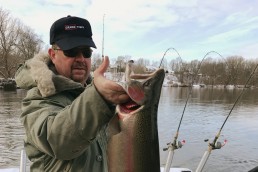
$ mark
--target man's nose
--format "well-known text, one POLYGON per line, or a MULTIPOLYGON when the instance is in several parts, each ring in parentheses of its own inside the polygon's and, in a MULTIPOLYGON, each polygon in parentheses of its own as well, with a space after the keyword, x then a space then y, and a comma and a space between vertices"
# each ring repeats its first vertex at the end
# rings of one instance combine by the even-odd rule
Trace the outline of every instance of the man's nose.
POLYGON ((82 53, 80 51, 80 54, 79 52, 75 58, 76 61, 84 61, 84 57, 82 53))

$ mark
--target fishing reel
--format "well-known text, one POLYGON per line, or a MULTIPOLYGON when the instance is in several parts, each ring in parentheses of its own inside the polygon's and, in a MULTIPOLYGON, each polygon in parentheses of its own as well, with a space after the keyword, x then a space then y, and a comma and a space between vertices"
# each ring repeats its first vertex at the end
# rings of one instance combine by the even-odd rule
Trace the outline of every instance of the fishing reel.
POLYGON ((167 148, 163 148, 163 151, 167 151, 169 148, 173 148, 171 149, 175 150, 182 147, 185 143, 187 141, 183 140, 181 141, 176 141, 172 143, 171 142, 167 143, 168 147, 167 148))
MULTIPOLYGON (((224 145, 225 147, 225 145, 227 142, 226 138, 223 143, 218 141, 215 141, 215 144, 213 140, 213 142, 209 142, 209 146, 211 146, 213 150, 214 149, 221 149, 224 145)), ((203 140, 206 142, 210 140, 208 139, 203 140)))

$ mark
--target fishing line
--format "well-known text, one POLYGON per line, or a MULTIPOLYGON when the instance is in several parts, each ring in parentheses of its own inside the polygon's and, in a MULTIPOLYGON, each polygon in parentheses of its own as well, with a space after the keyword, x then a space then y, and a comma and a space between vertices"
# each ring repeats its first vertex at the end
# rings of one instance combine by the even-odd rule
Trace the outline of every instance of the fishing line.
MULTIPOLYGON (((190 97, 191 97, 192 93, 192 89, 193 85, 196 80, 198 74, 201 68, 201 66, 204 60, 209 54, 214 53, 218 54, 220 57, 224 59, 224 57, 222 55, 215 51, 211 51, 207 53, 206 54, 202 59, 198 66, 196 73, 189 88, 189 93, 187 97, 186 102, 184 106, 183 110, 179 123, 177 130, 177 132, 178 134, 182 121, 185 111, 186 108, 190 97)), ((172 49, 177 53, 181 60, 181 64, 182 63, 182 59, 180 55, 176 49, 174 48, 168 48, 165 52, 161 60, 161 62, 159 67, 160 69, 163 60, 168 50, 172 49)), ((176 139, 178 135, 177 133, 176 137, 176 139)), ((226 64, 228 63, 225 60, 226 64)))
POLYGON ((193 80, 192 81, 192 82, 189 88, 189 93, 187 98, 186 101, 181 117, 177 131, 178 134, 182 121, 185 111, 186 108, 190 97, 192 96, 192 89, 193 85, 196 80, 198 74, 201 68, 201 66, 204 60, 209 54, 214 53, 218 54, 218 55, 224 59, 224 57, 222 55, 215 51, 211 51, 207 53, 206 54, 202 59, 201 62, 200 62, 195 75, 193 80))
MULTIPOLYGON (((187 97, 186 102, 184 106, 183 110, 179 123, 176 133, 174 137, 174 139, 172 143, 171 142, 167 144, 168 146, 168 147, 163 149, 164 151, 169 150, 169 153, 166 164, 164 171, 164 172, 168 172, 171 166, 173 158, 173 154, 174 150, 182 147, 182 143, 181 142, 177 142, 177 139, 179 135, 179 132, 184 115, 189 99, 192 95, 192 88, 194 83, 201 68, 201 66, 205 58, 211 53, 215 53, 217 54, 224 59, 224 58, 222 55, 215 51, 211 51, 207 53, 206 54, 202 59, 198 66, 197 70, 195 74, 191 84, 189 87, 189 93, 187 97)), ((165 52, 161 60, 160 66, 158 67, 161 67, 162 62, 167 52, 171 49, 172 49, 177 53, 181 60, 182 63, 182 59, 180 55, 175 48, 168 48, 165 52)))

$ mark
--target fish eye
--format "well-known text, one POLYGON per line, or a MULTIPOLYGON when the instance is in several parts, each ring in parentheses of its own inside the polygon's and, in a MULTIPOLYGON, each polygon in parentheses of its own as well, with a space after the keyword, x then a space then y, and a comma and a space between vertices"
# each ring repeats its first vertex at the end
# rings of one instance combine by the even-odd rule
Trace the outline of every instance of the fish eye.
POLYGON ((150 86, 151 84, 152 83, 148 80, 144 82, 143 86, 145 87, 146 86, 150 86))

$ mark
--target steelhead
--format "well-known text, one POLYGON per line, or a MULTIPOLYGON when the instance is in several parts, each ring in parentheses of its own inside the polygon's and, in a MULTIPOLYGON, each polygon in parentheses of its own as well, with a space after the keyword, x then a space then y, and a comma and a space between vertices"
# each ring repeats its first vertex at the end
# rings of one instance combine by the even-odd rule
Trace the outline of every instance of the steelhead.
POLYGON ((163 69, 159 69, 151 74, 144 74, 142 75, 138 74, 127 76, 127 80, 124 84, 124 87, 132 100, 123 104, 117 105, 116 110, 116 114, 110 122, 108 126, 108 135, 109 137, 107 150, 108 162, 108 168, 109 172, 160 172, 160 166, 159 141, 158 135, 157 116, 160 95, 165 73, 163 69))

